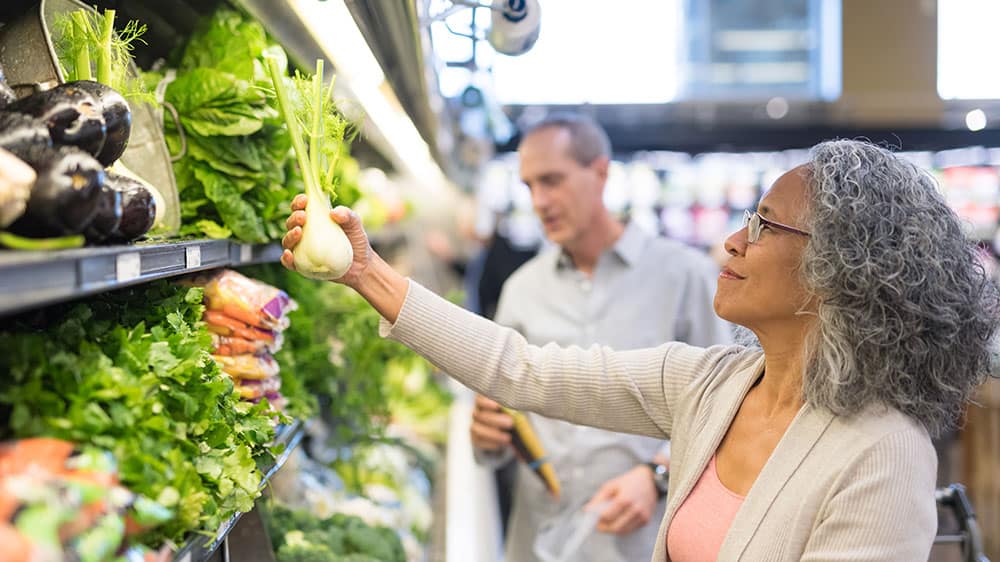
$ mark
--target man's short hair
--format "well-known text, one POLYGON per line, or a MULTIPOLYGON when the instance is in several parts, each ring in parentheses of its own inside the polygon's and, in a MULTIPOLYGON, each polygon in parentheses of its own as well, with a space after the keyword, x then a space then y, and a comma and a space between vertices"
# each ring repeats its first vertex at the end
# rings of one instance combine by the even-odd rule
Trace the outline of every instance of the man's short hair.
POLYGON ((570 146, 570 156, 580 164, 585 166, 590 164, 597 158, 603 156, 610 159, 612 155, 611 143, 605 130, 594 120, 582 114, 568 113, 560 113, 550 115, 526 128, 522 134, 522 141, 532 134, 541 130, 552 128, 562 129, 568 131, 571 139, 570 146))

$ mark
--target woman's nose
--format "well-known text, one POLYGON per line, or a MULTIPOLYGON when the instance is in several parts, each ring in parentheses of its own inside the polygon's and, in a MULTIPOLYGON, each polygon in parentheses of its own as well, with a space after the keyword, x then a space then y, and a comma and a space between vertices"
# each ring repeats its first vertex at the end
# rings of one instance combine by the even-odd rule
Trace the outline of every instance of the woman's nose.
POLYGON ((727 253, 733 256, 740 256, 744 254, 746 249, 748 236, 748 231, 747 227, 743 227, 727 237, 724 244, 725 249, 727 253))

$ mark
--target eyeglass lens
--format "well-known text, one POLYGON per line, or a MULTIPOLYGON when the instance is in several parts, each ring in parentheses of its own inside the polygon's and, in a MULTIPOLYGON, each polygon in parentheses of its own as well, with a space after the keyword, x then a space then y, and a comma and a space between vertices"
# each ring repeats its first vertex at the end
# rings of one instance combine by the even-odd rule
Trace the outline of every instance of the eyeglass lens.
POLYGON ((745 211, 744 226, 747 227, 747 240, 750 244, 756 242, 759 237, 760 231, 760 219, 756 212, 745 211))

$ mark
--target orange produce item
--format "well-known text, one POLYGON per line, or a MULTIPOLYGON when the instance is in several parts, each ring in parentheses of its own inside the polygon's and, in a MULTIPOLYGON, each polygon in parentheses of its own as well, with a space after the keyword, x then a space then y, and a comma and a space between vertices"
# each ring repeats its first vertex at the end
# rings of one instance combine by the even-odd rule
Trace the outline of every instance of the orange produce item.
POLYGON ((210 332, 225 336, 234 336, 250 340, 257 340, 271 342, 275 341, 275 333, 251 326, 244 322, 227 315, 220 311, 212 310, 206 310, 203 317, 210 332))
POLYGON ((247 277, 233 270, 224 270, 212 274, 195 277, 191 282, 203 286, 206 307, 210 310, 219 311, 252 326, 268 330, 282 330, 288 326, 287 313, 297 307, 296 303, 283 291, 275 287, 247 277))
POLYGON ((235 355, 231 356, 213 355, 223 371, 235 379, 243 379, 260 380, 277 375, 279 371, 279 365, 270 355, 235 355))

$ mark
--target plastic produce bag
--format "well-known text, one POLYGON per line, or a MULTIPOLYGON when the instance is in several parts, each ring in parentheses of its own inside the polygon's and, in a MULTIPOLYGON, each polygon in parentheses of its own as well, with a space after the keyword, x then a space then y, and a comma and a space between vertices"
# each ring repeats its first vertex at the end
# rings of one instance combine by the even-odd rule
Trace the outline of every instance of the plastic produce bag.
POLYGON ((275 375, 264 379, 241 379, 236 382, 236 386, 240 393, 241 397, 246 400, 258 400, 262 398, 267 398, 273 400, 280 398, 281 379, 275 375))
POLYGON ((245 354, 254 355, 258 355, 277 352, 280 348, 278 341, 274 342, 269 342, 261 340, 252 340, 243 338, 236 336, 226 336, 214 333, 212 335, 212 344, 216 354, 221 355, 241 355, 245 354))
POLYGON ((231 356, 213 355, 223 371, 235 379, 246 380, 244 379, 259 380, 277 376, 279 372, 279 365, 270 355, 237 355, 231 356))
POLYGON ((278 331, 284 330, 290 324, 286 314, 298 308, 297 304, 282 290, 262 282, 247 277, 233 270, 223 270, 210 275, 196 277, 191 280, 193 284, 203 286, 206 306, 208 310, 220 312, 231 318, 238 320, 248 325, 265 330, 278 331))
POLYGON ((208 330, 213 333, 224 336, 231 336, 254 341, 261 341, 273 346, 280 345, 280 334, 275 332, 254 327, 244 322, 229 316, 219 311, 207 310, 204 315, 208 330))
POLYGON ((580 506, 568 510, 561 516, 546 522, 540 528, 534 546, 535 555, 543 562, 619 562, 623 560, 616 547, 614 535, 598 532, 596 528, 601 512, 606 506, 606 502, 587 510, 580 506))

